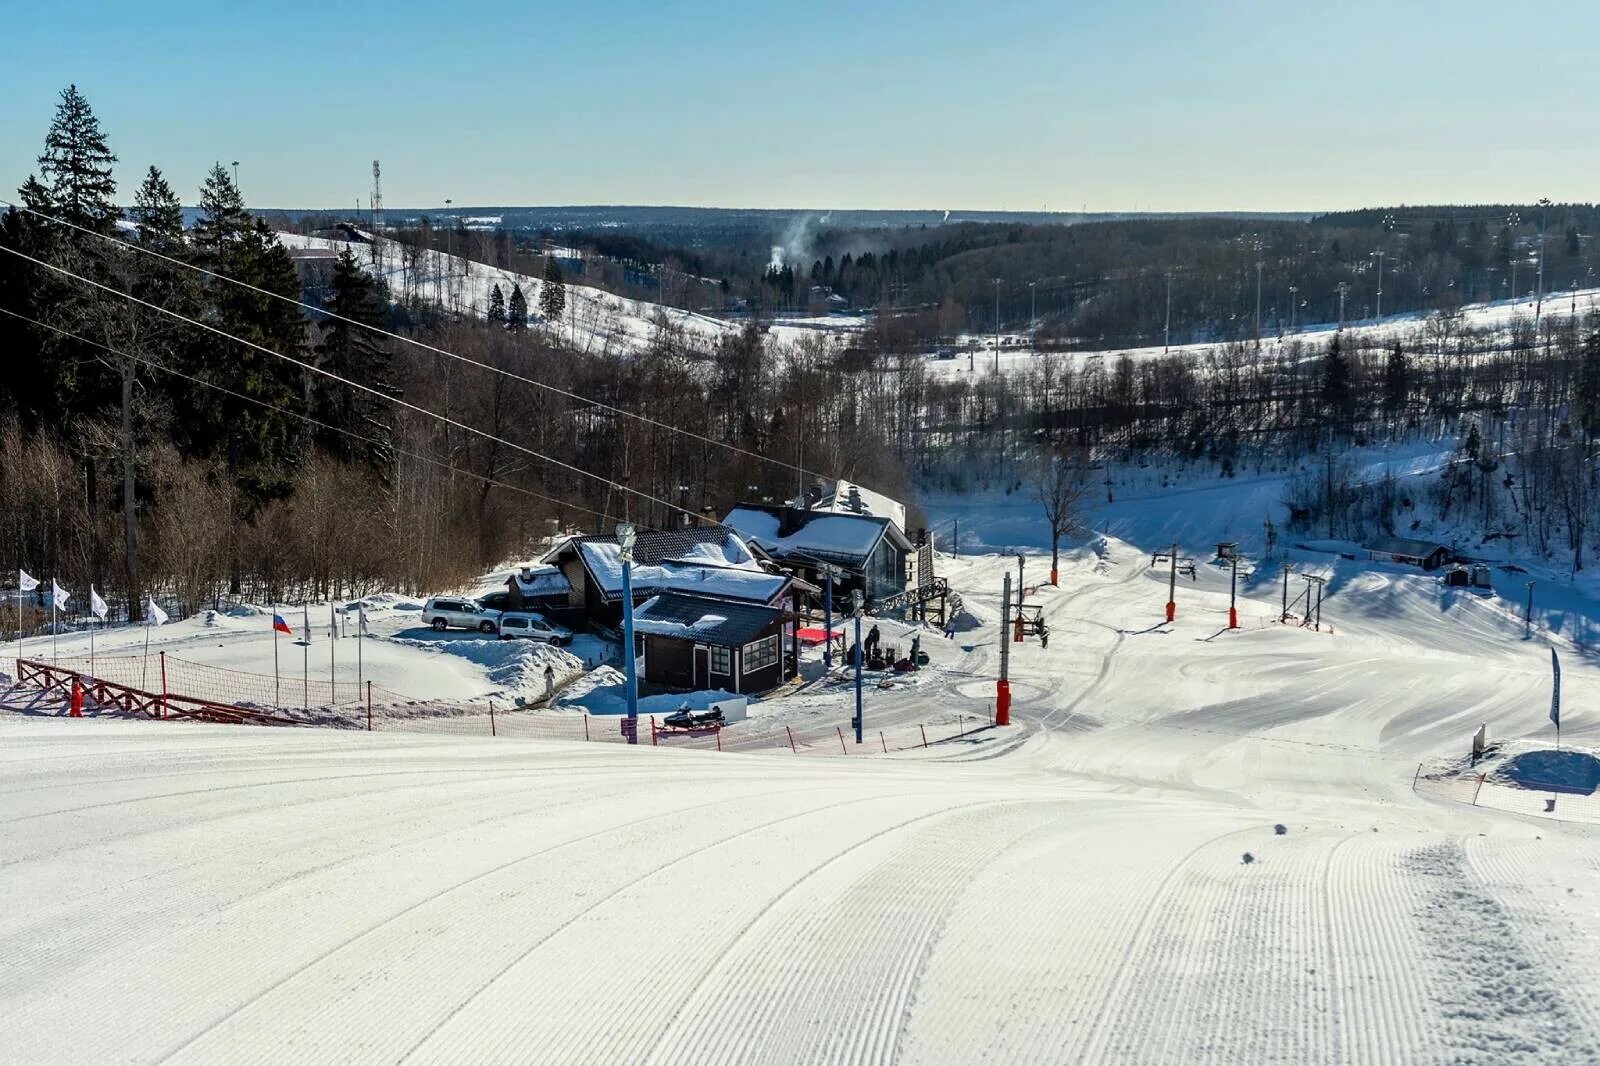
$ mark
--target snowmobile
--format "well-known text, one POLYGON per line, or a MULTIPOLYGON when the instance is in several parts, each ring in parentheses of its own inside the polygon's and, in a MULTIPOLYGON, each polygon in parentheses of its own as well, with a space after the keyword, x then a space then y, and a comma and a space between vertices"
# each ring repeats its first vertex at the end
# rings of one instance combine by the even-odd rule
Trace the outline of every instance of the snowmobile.
POLYGON ((702 712, 695 712, 686 705, 675 712, 666 716, 663 720, 664 727, 681 729, 719 727, 724 724, 723 714, 720 708, 715 708, 702 712))

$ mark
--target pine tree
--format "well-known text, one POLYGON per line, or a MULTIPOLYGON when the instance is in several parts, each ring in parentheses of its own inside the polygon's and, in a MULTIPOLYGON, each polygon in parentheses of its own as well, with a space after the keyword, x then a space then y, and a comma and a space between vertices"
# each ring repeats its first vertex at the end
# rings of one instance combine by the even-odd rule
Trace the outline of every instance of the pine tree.
POLYGON ((519 332, 526 328, 527 320, 527 302, 519 284, 514 284, 507 311, 507 324, 509 329, 514 332, 519 332))
POLYGON ((1407 405, 1409 389, 1409 368, 1401 342, 1396 341, 1386 360, 1383 375, 1383 402, 1385 410, 1392 415, 1404 411, 1407 405))
POLYGON ((1574 401, 1575 413, 1578 423, 1587 437, 1591 439, 1600 434, 1600 330, 1589 334, 1585 341, 1574 401))
POLYGON ((495 284, 490 292, 487 318, 490 323, 504 323, 506 318, 505 301, 503 293, 499 285, 495 284))
POLYGON ((151 166, 135 194, 133 207, 130 213, 133 221, 138 227, 138 239, 140 244, 170 255, 182 249, 184 229, 181 204, 176 194, 157 167, 151 166))
MULTIPOLYGON (((247 283, 253 289, 214 278, 204 291, 211 319, 224 331, 294 360, 302 358, 305 341, 305 321, 297 305, 302 293, 296 269, 270 228, 250 215, 228 171, 217 163, 208 174, 199 199, 201 213, 194 229, 194 256, 201 265, 223 277, 247 283)), ((289 415, 232 397, 192 394, 174 419, 180 445, 191 454, 224 455, 231 479, 247 512, 288 490, 296 463, 304 453, 294 446, 302 437, 302 423, 289 415)), ((290 410, 305 404, 308 390, 303 371, 284 359, 238 343, 210 336, 197 339, 191 363, 205 378, 247 397, 290 410)))
POLYGON ((554 256, 546 257, 544 274, 539 296, 539 305, 541 314, 548 324, 553 324, 558 322, 566 307, 567 294, 560 267, 554 256))
POLYGON ((95 114, 74 84, 61 93, 61 99, 46 137, 44 152, 38 158, 40 180, 29 179, 22 189, 22 198, 27 207, 99 233, 111 233, 119 216, 111 166, 118 160, 110 151, 95 114))
POLYGON ((1328 418, 1340 423, 1347 423, 1353 415, 1352 395, 1349 364, 1343 353, 1339 336, 1336 334, 1329 343, 1323 362, 1322 375, 1322 396, 1325 413, 1328 418))
MULTIPOLYGON (((348 248, 339 257, 331 283, 330 313, 315 352, 318 367, 332 374, 393 395, 390 353, 378 334, 362 326, 383 326, 384 309, 378 285, 360 266, 348 248)), ((393 414, 391 406, 378 397, 318 375, 313 381, 312 416, 333 429, 317 429, 317 440, 331 452, 346 459, 362 461, 385 476, 392 461, 393 414)))
POLYGON ((242 248, 243 238, 250 228, 251 220, 238 189, 229 173, 220 163, 216 163, 208 174, 202 189, 199 203, 200 215, 194 228, 195 247, 209 268, 225 272, 225 268, 242 248))

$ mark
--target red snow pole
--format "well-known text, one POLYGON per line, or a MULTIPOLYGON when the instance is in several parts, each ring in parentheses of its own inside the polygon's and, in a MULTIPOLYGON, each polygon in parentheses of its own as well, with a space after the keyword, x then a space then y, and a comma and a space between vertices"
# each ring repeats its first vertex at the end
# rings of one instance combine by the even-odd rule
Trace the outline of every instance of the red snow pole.
POLYGON ((995 726, 1008 726, 1011 701, 1011 696, 1008 679, 997 679, 997 689, 995 707, 995 726))
POLYGON ((1239 629, 1236 608, 1230 606, 1229 611, 1229 629, 1239 629))
POLYGON ((82 718, 83 692, 78 676, 74 675, 71 686, 69 716, 75 718, 82 718))

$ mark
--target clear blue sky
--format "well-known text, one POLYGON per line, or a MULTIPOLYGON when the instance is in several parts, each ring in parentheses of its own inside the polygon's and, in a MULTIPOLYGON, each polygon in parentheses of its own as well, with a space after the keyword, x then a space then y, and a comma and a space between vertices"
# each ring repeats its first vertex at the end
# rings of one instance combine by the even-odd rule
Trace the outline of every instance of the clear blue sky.
POLYGON ((387 205, 658 203, 728 206, 1114 210, 1313 209, 1407 202, 1594 200, 1600 174, 1600 2, 1561 0, 1530 6, 1480 0, 1065 0, 769 3, 575 2, 563 3, 169 2, 85 4, 0 0, 0 186, 12 191, 32 169, 59 89, 76 81, 98 112, 120 159, 124 191, 156 162, 190 203, 207 166, 237 159, 247 199, 260 206, 343 206, 368 195, 371 159, 383 160, 387 205))

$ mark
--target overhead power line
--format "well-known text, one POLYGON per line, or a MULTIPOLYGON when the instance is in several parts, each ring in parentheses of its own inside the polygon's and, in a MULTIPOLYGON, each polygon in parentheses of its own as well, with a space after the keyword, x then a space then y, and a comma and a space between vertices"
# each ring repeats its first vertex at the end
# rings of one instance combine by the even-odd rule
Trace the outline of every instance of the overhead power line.
POLYGON ((20 211, 112 244, 126 250, 144 254, 213 279, 235 285, 264 296, 297 306, 309 312, 359 328, 550 392, 568 399, 763 462, 807 476, 808 472, 805 468, 776 457, 764 455, 736 445, 600 401, 552 384, 464 356, 414 338, 399 334, 252 284, 140 245, 80 225, 1 197, 0 203, 20 211))
POLYGON ((575 509, 606 520, 610 515, 584 505, 554 497, 508 483, 410 451, 392 448, 391 444, 372 436, 326 423, 299 412, 247 395, 146 358, 108 346, 46 322, 0 307, 0 313, 55 333, 59 335, 160 372, 273 411, 299 419, 310 425, 382 447, 391 447, 393 454, 425 463, 485 484, 558 505, 575 509))
POLYGON ((383 401, 433 419, 476 436, 505 446, 570 472, 599 482, 614 490, 632 495, 675 511, 698 518, 696 513, 682 506, 630 487, 577 466, 390 395, 372 387, 342 377, 329 371, 192 318, 12 248, 0 245, 1 251, 133 303, 184 322, 208 332, 374 396, 383 401))

